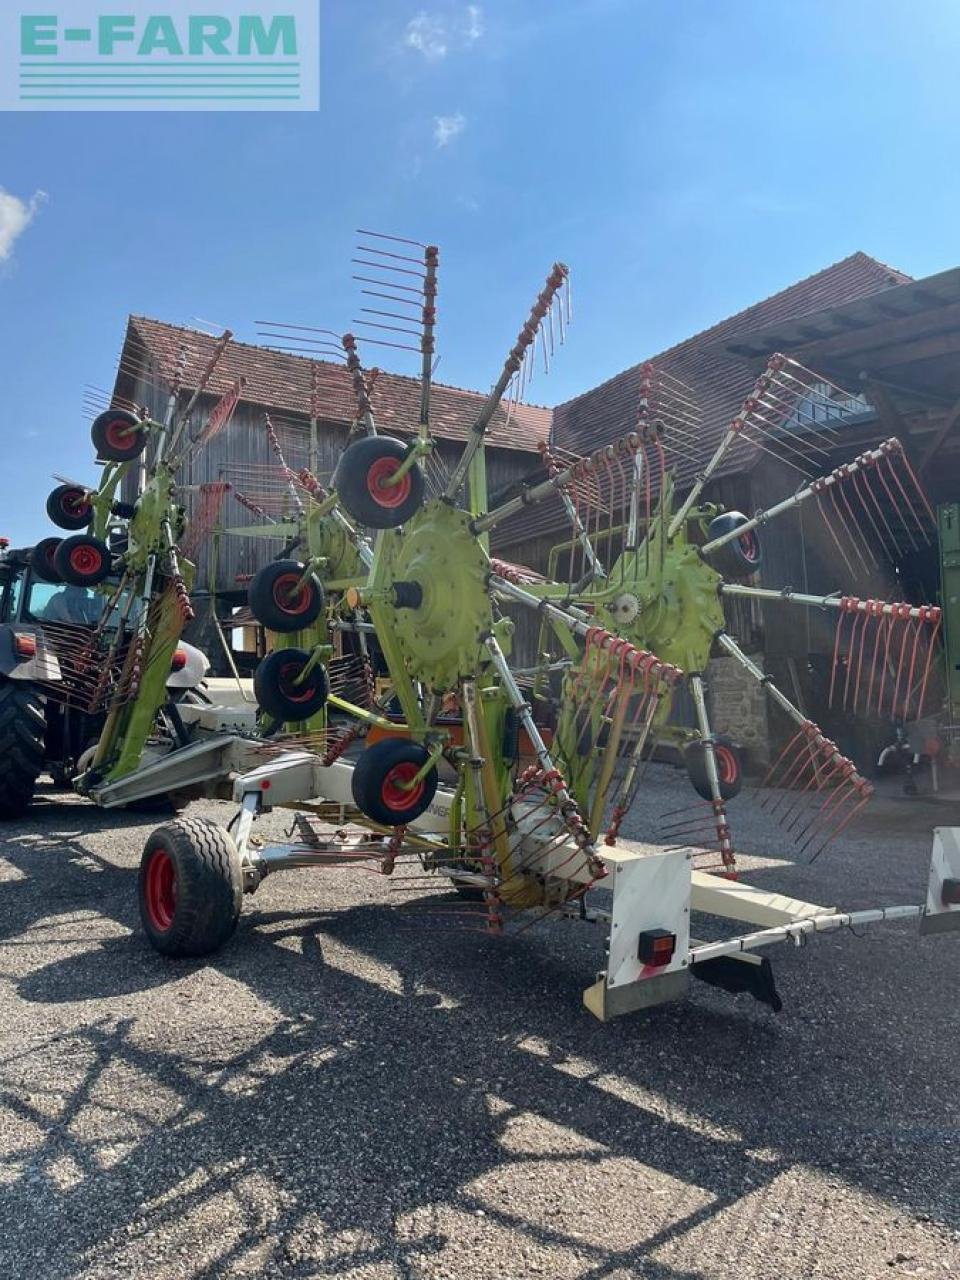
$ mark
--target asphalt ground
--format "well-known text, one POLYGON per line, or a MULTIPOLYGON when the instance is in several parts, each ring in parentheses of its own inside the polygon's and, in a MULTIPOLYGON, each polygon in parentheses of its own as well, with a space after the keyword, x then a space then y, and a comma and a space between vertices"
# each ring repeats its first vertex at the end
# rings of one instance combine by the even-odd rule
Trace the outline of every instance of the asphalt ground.
MULTIPOLYGON (((960 933, 924 939, 907 923, 772 952, 784 1012, 694 982, 689 999, 602 1025, 581 1008, 581 993, 602 961, 598 927, 552 919, 503 942, 452 927, 452 916, 399 908, 389 880, 352 871, 292 872, 272 876, 246 904, 237 937, 211 962, 171 962, 150 950, 138 925, 135 868, 154 819, 102 813, 76 798, 44 791, 29 820, 4 827, 0 841, 0 1268, 1 1280, 127 1277, 355 1277, 367 1280, 533 1276, 583 1280, 843 1277, 960 1276, 960 933)), ((748 793, 730 807, 742 848, 755 855, 753 881, 843 907, 923 901, 932 824, 960 823, 960 809, 887 800, 811 867, 797 866, 748 793)), ((679 774, 654 769, 629 835, 655 839, 658 816, 681 796, 679 774)), ((229 806, 197 804, 190 811, 228 820, 229 806)), ((272 814, 263 826, 277 834, 287 819, 272 814)), ((442 892, 420 906, 450 903, 442 892)))

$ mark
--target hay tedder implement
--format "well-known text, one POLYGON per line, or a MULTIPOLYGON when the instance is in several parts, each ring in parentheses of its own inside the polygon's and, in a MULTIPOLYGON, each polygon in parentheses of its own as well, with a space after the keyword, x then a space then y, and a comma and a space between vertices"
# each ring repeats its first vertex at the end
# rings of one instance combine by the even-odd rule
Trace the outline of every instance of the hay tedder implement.
POLYGON ((385 345, 410 347, 420 356, 420 412, 405 441, 378 433, 375 372, 362 368, 356 339, 309 329, 308 353, 341 358, 357 398, 354 434, 331 477, 288 464, 275 424, 264 422, 273 462, 256 473, 227 471, 221 488, 288 543, 285 555, 262 566, 249 585, 249 608, 274 642, 253 680, 258 711, 197 701, 171 709, 161 687, 189 609, 191 568, 182 546, 203 533, 186 525, 177 502, 177 459, 205 439, 186 440, 174 414, 160 427, 124 413, 113 418, 115 445, 99 488, 56 490, 50 502, 91 531, 56 548, 53 565, 71 582, 98 556, 111 560, 107 607, 125 621, 97 664, 94 694, 106 699, 106 727, 74 785, 104 805, 122 804, 154 794, 230 794, 239 808, 229 828, 191 816, 158 827, 146 845, 140 875, 141 916, 150 941, 166 955, 206 955, 233 934, 243 900, 269 873, 293 867, 361 867, 388 878, 410 919, 510 936, 552 917, 600 921, 608 930, 607 965, 583 997, 602 1019, 681 995, 691 974, 779 1005, 768 964, 755 953, 767 944, 881 920, 918 917, 924 931, 960 926, 960 845, 937 839, 926 904, 847 913, 751 887, 740 879, 728 804, 742 789, 738 745, 711 728, 706 682, 710 654, 724 654, 760 685, 794 730, 759 788, 743 792, 774 815, 810 861, 853 821, 872 791, 853 764, 751 658, 727 627, 724 602, 747 599, 837 612, 832 695, 838 706, 917 714, 934 683, 940 610, 837 595, 814 597, 749 584, 761 563, 763 526, 805 502, 815 503, 848 568, 931 535, 929 513, 899 442, 892 440, 818 476, 853 398, 790 360, 776 356, 706 461, 696 396, 655 366, 644 371, 635 431, 581 459, 542 448, 543 475, 498 505, 488 499, 484 444, 493 417, 524 397, 536 360, 548 367, 571 322, 568 271, 554 264, 453 465, 444 467, 430 431, 439 258, 435 247, 365 233, 361 262, 385 345), (770 452, 802 474, 799 488, 781 503, 750 517, 704 502, 704 491, 722 463, 738 450, 770 452), (681 749, 692 786, 691 804, 666 816, 662 848, 640 847, 622 838, 656 746, 681 749), (491 533, 544 501, 558 506, 570 528, 544 575, 498 558, 490 549, 491 533), (131 465, 131 441, 155 433, 157 444, 131 505, 116 502, 117 469, 131 465), (513 660, 518 610, 530 614, 541 633, 533 666, 513 660), (691 934, 693 912, 751 928, 710 944, 691 934), (287 840, 258 839, 256 820, 271 808, 294 811, 287 840), (680 729, 674 715, 681 690, 689 694, 694 724, 680 729), (157 750, 158 718, 174 728, 157 750))

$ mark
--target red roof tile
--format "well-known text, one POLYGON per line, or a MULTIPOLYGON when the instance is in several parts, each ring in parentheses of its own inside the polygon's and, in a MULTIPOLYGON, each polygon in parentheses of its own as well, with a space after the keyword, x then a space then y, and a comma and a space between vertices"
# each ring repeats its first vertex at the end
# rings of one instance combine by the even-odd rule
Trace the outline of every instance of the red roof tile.
MULTIPOLYGON (((357 407, 347 369, 331 362, 314 360, 240 342, 230 342, 209 385, 213 394, 222 394, 240 375, 246 379, 243 400, 283 413, 309 416, 311 380, 315 369, 319 378, 322 406, 320 416, 324 421, 352 423, 357 407)), ((217 339, 206 333, 140 316, 130 316, 122 361, 125 371, 137 363, 137 339, 162 375, 169 378, 183 347, 188 352, 183 384, 192 389, 213 351, 217 339)), ((402 435, 414 432, 419 418, 420 384, 416 378, 381 371, 371 396, 379 428, 386 432, 402 435)), ((533 452, 550 431, 552 410, 523 404, 515 409, 509 422, 502 406, 496 411, 487 436, 489 445, 533 452)), ((480 393, 434 383, 431 399, 431 426, 436 437, 462 442, 486 396, 480 393)))

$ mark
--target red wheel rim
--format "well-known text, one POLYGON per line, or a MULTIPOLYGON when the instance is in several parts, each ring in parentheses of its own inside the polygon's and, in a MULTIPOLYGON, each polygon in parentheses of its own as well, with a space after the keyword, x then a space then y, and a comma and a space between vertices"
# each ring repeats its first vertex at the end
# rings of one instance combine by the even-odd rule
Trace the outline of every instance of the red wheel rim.
POLYGON ((175 917, 177 898, 176 877, 174 863, 168 852, 162 848, 157 848, 147 865, 145 880, 145 899, 148 917, 152 926, 159 932, 166 932, 171 926, 175 917))
POLYGON ((92 510, 91 506, 82 490, 71 490, 61 495, 61 508, 64 514, 72 518, 84 517, 88 518, 92 510))
POLYGON ((103 561, 102 555, 96 547, 89 544, 81 544, 71 549, 69 559, 71 569, 79 575, 86 577, 96 575, 102 567, 103 561))
POLYGON ((728 747, 720 746, 715 748, 715 754, 720 782, 731 786, 736 780, 738 775, 737 761, 732 751, 728 747))
POLYGON ((294 703, 301 704, 308 701, 312 698, 314 691, 313 685, 309 679, 299 686, 295 683, 304 668, 298 662, 288 662, 280 666, 278 674, 278 684, 280 691, 286 700, 294 703))
POLYGON ((313 593, 310 583, 301 584, 301 574, 289 572, 278 575, 273 584, 273 600, 277 607, 284 613, 291 616, 299 616, 308 612, 312 604, 313 593))
POLYGON ((105 441, 110 448, 115 451, 123 451, 132 447, 138 428, 121 419, 109 421, 104 430, 105 441))
POLYGON ((384 777, 381 787, 381 798, 384 805, 394 812, 401 813, 413 808, 423 796, 426 780, 422 779, 414 785, 410 786, 419 771, 419 766, 413 762, 402 762, 392 767, 384 777))
POLYGON ((756 563, 759 558, 759 548, 755 532, 752 530, 744 534, 738 539, 745 559, 751 563, 756 563))
POLYGON ((400 507, 408 499, 412 486, 411 474, 408 470, 394 485, 386 482, 394 475, 401 465, 401 460, 391 457, 383 457, 373 462, 367 473, 367 486, 369 494, 379 506, 389 509, 400 507))

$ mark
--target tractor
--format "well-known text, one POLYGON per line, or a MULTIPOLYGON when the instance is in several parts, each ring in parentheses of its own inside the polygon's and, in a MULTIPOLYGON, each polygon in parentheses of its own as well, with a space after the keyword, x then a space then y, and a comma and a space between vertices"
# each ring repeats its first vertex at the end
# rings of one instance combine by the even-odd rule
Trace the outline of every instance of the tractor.
MULTIPOLYGON (((83 769, 86 758, 99 741, 106 717, 103 705, 93 706, 84 694, 86 672, 96 670, 95 657, 103 658, 110 643, 110 625, 99 630, 107 604, 107 597, 93 589, 60 580, 50 558, 49 539, 32 548, 13 549, 4 544, 0 550, 0 749, 6 765, 0 776, 0 819, 16 819, 30 808, 38 775, 47 771, 58 784, 68 785, 83 769)), ((167 702, 158 715, 176 715, 175 704, 202 696, 198 690, 210 664, 200 651, 182 641, 175 651, 166 684, 167 702)))

